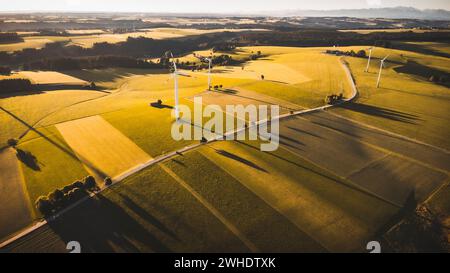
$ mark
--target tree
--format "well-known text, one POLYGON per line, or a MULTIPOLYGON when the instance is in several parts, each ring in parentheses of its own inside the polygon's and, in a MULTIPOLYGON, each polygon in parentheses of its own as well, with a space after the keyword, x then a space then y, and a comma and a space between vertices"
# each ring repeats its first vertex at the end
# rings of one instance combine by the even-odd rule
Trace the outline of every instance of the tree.
POLYGON ((0 66, 0 75, 4 75, 9 76, 11 73, 11 68, 4 66, 0 66))
POLYGON ((77 188, 82 189, 83 187, 83 182, 81 181, 76 181, 70 185, 74 188, 77 188))
POLYGON ((55 189, 57 190, 54 190, 53 195, 52 193, 53 201, 61 201, 64 197, 64 192, 59 189, 55 189))
POLYGON ((365 58, 366 56, 366 51, 364 50, 359 50, 356 55, 358 57, 365 58))
POLYGON ((96 188, 97 186, 95 179, 93 176, 87 176, 84 181, 84 185, 87 190, 92 190, 96 188))
POLYGON ((18 140, 13 138, 12 139, 8 139, 7 144, 9 146, 14 148, 18 144, 18 140))
POLYGON ((53 207, 50 201, 47 197, 42 196, 40 197, 39 197, 35 203, 36 208, 44 215, 48 215, 53 211, 53 207))
POLYGON ((105 187, 106 186, 110 186, 112 183, 112 179, 110 177, 106 177, 104 180, 105 187))

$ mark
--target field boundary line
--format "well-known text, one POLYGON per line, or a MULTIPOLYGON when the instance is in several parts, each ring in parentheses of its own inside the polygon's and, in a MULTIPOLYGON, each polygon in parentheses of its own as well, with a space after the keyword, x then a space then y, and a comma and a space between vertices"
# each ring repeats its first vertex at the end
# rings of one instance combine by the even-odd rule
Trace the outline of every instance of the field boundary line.
POLYGON ((331 127, 322 125, 318 123, 314 123, 313 121, 304 118, 304 121, 305 120, 323 128, 327 130, 332 131, 345 137, 351 139, 355 141, 363 144, 376 150, 380 151, 384 153, 388 153, 391 155, 408 160, 422 166, 434 171, 448 175, 449 171, 440 168, 411 157, 407 155, 401 154, 399 153, 369 142, 360 139, 354 136, 341 132, 341 131, 331 127))
POLYGON ((375 164, 383 160, 392 155, 392 153, 385 153, 385 154, 369 162, 360 168, 351 172, 344 178, 349 179, 350 179, 350 177, 363 171, 375 164))
POLYGON ((244 183, 232 173, 228 170, 217 164, 211 157, 207 155, 203 152, 200 152, 201 154, 214 163, 218 167, 236 180, 242 185, 246 188, 252 193, 261 199, 262 203, 263 202, 276 211, 283 217, 286 219, 312 240, 329 252, 331 252, 331 251, 315 238, 296 224, 293 220, 286 216, 285 214, 261 197, 251 189, 244 183))
POLYGON ((250 249, 254 253, 259 253, 260 251, 245 235, 241 233, 237 227, 236 227, 228 220, 210 203, 205 199, 197 192, 186 182, 175 173, 168 167, 161 163, 160 167, 174 179, 178 182, 178 184, 184 188, 200 203, 224 225, 250 249))
POLYGON ((280 146, 281 148, 294 155, 299 157, 308 162, 312 164, 318 168, 326 171, 333 175, 334 175, 338 178, 342 179, 343 181, 347 182, 347 184, 341 183, 341 185, 349 188, 353 190, 356 190, 373 198, 375 198, 398 208, 402 208, 402 205, 398 204, 387 199, 362 187, 350 180, 337 174, 333 171, 318 164, 299 154, 283 146, 280 146))
POLYGON ((349 121, 367 128, 382 132, 395 137, 412 142, 418 144, 426 146, 438 150, 447 154, 450 154, 450 150, 427 143, 414 138, 409 137, 396 133, 370 125, 364 123, 344 116, 331 112, 326 112, 329 113, 329 114, 339 118, 344 119, 349 121))

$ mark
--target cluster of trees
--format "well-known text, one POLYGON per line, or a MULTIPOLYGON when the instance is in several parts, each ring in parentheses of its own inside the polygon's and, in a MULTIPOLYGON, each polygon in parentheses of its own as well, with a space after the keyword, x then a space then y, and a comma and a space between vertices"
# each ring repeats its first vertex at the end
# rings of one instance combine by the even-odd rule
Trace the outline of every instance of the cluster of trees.
POLYGON ((349 51, 331 50, 327 50, 326 52, 327 54, 331 54, 339 56, 347 56, 356 57, 365 58, 367 55, 365 50, 360 50, 357 52, 356 52, 353 50, 349 51))
POLYGON ((84 197, 90 192, 98 190, 98 187, 94 177, 88 176, 82 181, 77 181, 71 184, 66 186, 62 189, 57 189, 52 192, 46 196, 42 196, 37 199, 35 203, 36 208, 45 216, 51 215, 63 209, 84 197))
POLYGON ((0 93, 5 92, 3 93, 16 92, 24 92, 33 90, 33 86, 30 80, 28 79, 23 79, 17 78, 19 79, 6 79, 0 80, 0 93))
POLYGON ((9 43, 15 43, 22 42, 24 41, 22 37, 20 37, 17 33, 13 32, 7 32, 1 33, 0 31, 0 44, 9 43))
POLYGON ((0 75, 4 75, 9 76, 11 73, 11 68, 6 66, 0 66, 0 75))
POLYGON ((236 48, 236 44, 234 43, 225 43, 221 44, 214 46, 212 50, 213 50, 214 54, 216 52, 231 52, 235 50, 236 48))
POLYGON ((332 105, 338 103, 343 100, 343 95, 341 92, 339 95, 333 94, 326 96, 325 101, 326 104, 332 105))
POLYGON ((356 45, 374 45, 382 47, 392 47, 391 41, 449 41, 448 33, 442 32, 428 32, 424 33, 406 32, 377 32, 366 34, 361 34, 353 32, 341 32, 337 30, 325 29, 305 29, 303 30, 253 32, 243 33, 240 37, 239 45, 245 44, 250 45, 268 45, 291 46, 330 46, 337 45, 341 46, 356 45))

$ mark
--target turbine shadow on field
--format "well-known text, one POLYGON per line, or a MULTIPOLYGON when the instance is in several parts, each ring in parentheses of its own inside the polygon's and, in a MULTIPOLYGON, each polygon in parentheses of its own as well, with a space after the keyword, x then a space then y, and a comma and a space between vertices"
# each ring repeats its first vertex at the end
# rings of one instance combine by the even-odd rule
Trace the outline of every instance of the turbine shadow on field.
MULTIPOLYGON (((320 172, 300 164, 294 161, 287 159, 272 152, 263 152, 281 160, 282 160, 288 163, 295 165, 295 166, 313 173, 326 178, 338 184, 342 185, 351 189, 356 190, 365 194, 372 195, 372 194, 365 191, 360 188, 354 186, 347 183, 345 183, 337 179, 322 172, 320 172)), ((259 150, 258 148, 247 143, 240 141, 235 141, 238 143, 248 147, 252 149, 259 150)))
POLYGON ((174 239, 178 241, 180 241, 180 240, 177 235, 173 232, 171 230, 155 217, 149 214, 146 210, 139 206, 139 205, 126 195, 119 193, 118 194, 122 199, 125 205, 140 217, 163 232, 174 239))
POLYGON ((221 149, 217 149, 210 147, 213 149, 219 154, 244 164, 248 166, 263 172, 268 173, 265 169, 246 159, 241 157, 234 154, 221 149))
POLYGON ((323 139, 323 137, 314 133, 309 132, 301 129, 290 126, 287 126, 287 128, 295 131, 299 133, 306 134, 314 137, 323 139))
MULTIPOLYGON (((68 147, 53 140, 38 130, 37 130, 31 125, 17 116, 13 113, 0 106, 0 109, 21 123, 25 126, 30 130, 36 133, 36 134, 44 139, 54 146, 74 159, 78 161, 82 161, 85 165, 101 177, 107 177, 108 175, 103 172, 95 166, 88 160, 87 159, 80 156, 78 156, 68 147)), ((19 137, 21 138, 25 135, 23 135, 19 137)))
POLYGON ((380 107, 365 104, 357 103, 349 103, 339 106, 340 107, 349 110, 365 114, 384 118, 405 123, 413 124, 417 124, 417 121, 420 121, 420 118, 416 115, 380 107))
POLYGON ((50 228, 66 243, 70 241, 76 241, 80 242, 83 252, 142 252, 138 245, 144 245, 145 247, 157 252, 172 252, 164 244, 147 230, 145 229, 122 208, 105 197, 100 194, 96 199, 90 199, 75 209, 69 211, 65 214, 54 221, 49 222, 50 228))

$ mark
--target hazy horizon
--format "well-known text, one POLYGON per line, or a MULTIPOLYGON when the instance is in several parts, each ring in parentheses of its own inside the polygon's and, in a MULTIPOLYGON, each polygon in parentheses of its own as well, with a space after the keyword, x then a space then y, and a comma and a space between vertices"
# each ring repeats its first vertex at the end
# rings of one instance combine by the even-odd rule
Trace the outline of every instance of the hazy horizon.
POLYGON ((272 1, 260 0, 249 0, 244 2, 237 0, 220 1, 200 0, 187 2, 180 0, 164 1, 158 0, 154 1, 136 0, 130 0, 126 1, 118 0, 98 0, 94 1, 82 0, 42 0, 38 1, 24 0, 18 0, 0 8, 0 12, 42 12, 46 11, 53 12, 137 12, 160 13, 230 13, 249 14, 261 12, 291 10, 327 10, 377 8, 402 6, 420 9, 441 9, 450 10, 450 1, 446 0, 431 0, 427 1, 411 0, 347 0, 335 1, 331 0, 311 1, 285 0, 272 1))

